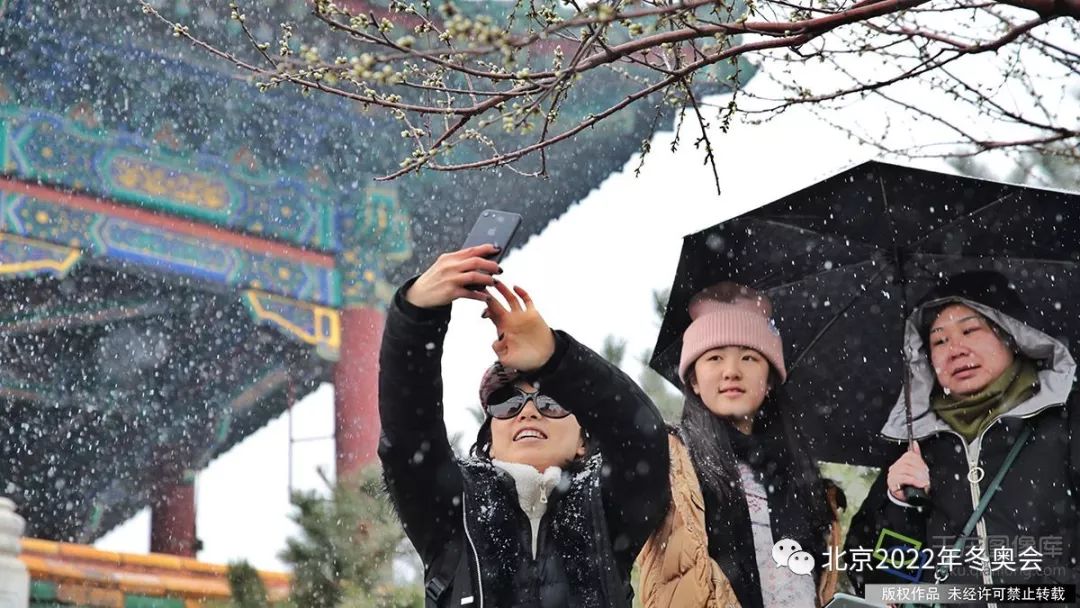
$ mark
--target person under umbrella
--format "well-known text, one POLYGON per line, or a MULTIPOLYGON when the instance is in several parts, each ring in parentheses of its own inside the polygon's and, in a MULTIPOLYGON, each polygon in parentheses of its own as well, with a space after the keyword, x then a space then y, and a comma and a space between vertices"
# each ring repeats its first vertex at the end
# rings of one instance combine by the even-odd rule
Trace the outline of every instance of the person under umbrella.
POLYGON ((672 502, 666 521, 649 540, 640 557, 642 601, 645 607, 792 608, 823 606, 835 594, 838 572, 825 569, 824 553, 840 544, 838 514, 842 497, 836 487, 823 481, 796 429, 795 404, 786 400, 782 384, 786 377, 781 336, 771 320, 771 304, 763 294, 728 281, 699 292, 689 303, 691 323, 684 333, 678 371, 685 390, 682 422, 670 438, 672 502))
POLYGON ((1039 311, 1040 329, 1080 344, 1080 318, 1052 302, 1065 302, 1080 289, 1077 253, 1080 247, 1080 193, 1031 188, 871 161, 852 168, 754 210, 685 237, 667 308, 649 365, 677 385, 681 335, 690 322, 687 305, 692 295, 722 280, 734 281, 768 294, 784 334, 789 376, 784 388, 800 405, 800 427, 814 456, 824 461, 886 468, 895 458, 876 437, 904 385, 903 325, 915 305, 911 298, 931 289, 944 275, 993 267, 1030 299, 1047 302, 1039 311))
POLYGON ((499 266, 483 257, 496 252, 493 246, 485 245, 443 255, 418 278, 407 282, 396 294, 388 312, 380 356, 379 407, 383 433, 378 450, 390 495, 408 536, 424 563, 428 607, 630 608, 631 602, 630 569, 641 546, 663 518, 668 500, 668 455, 662 417, 646 395, 622 372, 563 332, 552 332, 522 288, 510 289, 493 278, 499 266), (450 319, 450 305, 458 299, 482 300, 499 336, 493 346, 499 361, 484 375, 479 392, 486 416, 470 458, 456 458, 448 441, 442 414, 442 344, 450 319), (485 291, 468 288, 475 285, 494 286, 506 301, 505 306, 485 291))
MULTIPOLYGON (((900 456, 877 482, 853 522, 846 546, 851 550, 880 547, 912 548, 909 539, 933 550, 938 565, 920 569, 920 561, 896 571, 913 580, 989 584, 1075 584, 1080 581, 1080 410, 1074 391, 1076 364, 1066 345, 1032 326, 1036 311, 1030 311, 1003 275, 990 271, 972 271, 948 277, 924 296, 906 322, 905 346, 910 357, 912 432, 918 443, 900 456), (920 487, 928 493, 931 505, 919 509, 903 502, 904 486, 920 487)), ((903 395, 880 433, 887 439, 907 442, 903 395)), ((856 584, 900 581, 890 574, 875 570, 849 573, 856 584)))

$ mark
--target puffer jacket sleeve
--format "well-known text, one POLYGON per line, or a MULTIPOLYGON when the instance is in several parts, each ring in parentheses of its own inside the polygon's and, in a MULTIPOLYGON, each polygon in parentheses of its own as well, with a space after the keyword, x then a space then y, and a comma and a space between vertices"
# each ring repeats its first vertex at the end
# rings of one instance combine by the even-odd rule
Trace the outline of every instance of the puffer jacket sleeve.
POLYGON ((628 376, 594 352, 562 332, 556 332, 556 353, 540 372, 539 377, 543 391, 575 414, 579 422, 596 442, 603 457, 601 480, 605 515, 615 555, 620 567, 630 567, 647 538, 664 519, 669 499, 668 475, 669 469, 666 427, 658 410, 648 397, 628 376))
POLYGON ((450 308, 422 309, 408 304, 403 295, 411 282, 401 288, 395 296, 387 315, 380 354, 379 393, 379 411, 382 428, 378 453, 382 463, 387 487, 407 535, 425 563, 430 564, 460 527, 461 513, 462 474, 448 440, 443 417, 441 362, 444 338, 449 322, 450 308))
POLYGON ((674 435, 669 438, 671 503, 665 520, 647 541, 638 559, 640 578, 640 595, 643 608, 666 608, 674 606, 689 608, 740 608, 734 590, 716 562, 709 556, 704 503, 688 451, 674 435))

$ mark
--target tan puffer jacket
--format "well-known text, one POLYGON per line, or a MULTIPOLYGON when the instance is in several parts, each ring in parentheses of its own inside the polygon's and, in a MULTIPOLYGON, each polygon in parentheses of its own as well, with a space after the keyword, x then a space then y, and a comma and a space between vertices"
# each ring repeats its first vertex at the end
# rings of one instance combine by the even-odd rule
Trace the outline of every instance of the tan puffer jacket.
MULTIPOLYGON (((677 437, 671 436, 669 443, 672 502, 665 520, 645 545, 637 560, 640 571, 640 599, 643 608, 741 608, 733 587, 717 563, 709 557, 704 501, 699 482, 687 449, 677 437)), ((819 580, 817 606, 825 606, 836 592, 838 572, 832 571, 819 580)), ((835 516, 828 544, 835 548, 840 546, 839 508, 835 488, 829 488, 829 502, 835 516)))

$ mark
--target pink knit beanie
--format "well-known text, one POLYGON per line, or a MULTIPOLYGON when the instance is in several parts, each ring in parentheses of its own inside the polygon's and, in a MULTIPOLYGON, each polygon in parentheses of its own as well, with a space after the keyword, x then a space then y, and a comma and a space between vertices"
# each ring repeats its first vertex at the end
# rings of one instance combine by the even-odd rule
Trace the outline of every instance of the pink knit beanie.
POLYGON ((733 282, 722 282, 699 292, 690 300, 689 311, 692 322, 684 333, 679 368, 679 378, 685 382, 687 372, 698 358, 710 349, 727 346, 740 346, 752 348, 762 354, 774 368, 783 382, 787 375, 783 357, 783 345, 779 332, 771 319, 772 305, 767 297, 752 289, 733 282))

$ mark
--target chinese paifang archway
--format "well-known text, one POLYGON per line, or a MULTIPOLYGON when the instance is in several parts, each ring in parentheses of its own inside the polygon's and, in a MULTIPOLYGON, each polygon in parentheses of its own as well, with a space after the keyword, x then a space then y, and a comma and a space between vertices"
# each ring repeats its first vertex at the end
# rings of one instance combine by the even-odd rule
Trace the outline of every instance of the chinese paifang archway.
MULTIPOLYGON (((400 127, 389 117, 336 99, 287 91, 261 93, 231 69, 173 39, 127 0, 85 3, 0 0, 0 337, 0 493, 13 499, 28 523, 28 536, 88 544, 148 505, 153 507, 152 551, 195 556, 193 474, 327 380, 335 383, 337 466, 340 474, 371 459, 378 438, 375 367, 383 307, 394 286, 441 251, 457 247, 479 210, 492 206, 523 214, 522 243, 629 161, 656 118, 655 104, 633 107, 548 154, 549 179, 536 180, 505 171, 415 175, 393 183, 374 182, 372 176, 391 172, 402 157, 400 127)), ((163 14, 194 24, 223 46, 241 43, 224 1, 156 0, 163 14)), ((613 85, 576 101, 563 112, 582 116, 606 107, 624 91, 613 85)), ((305 2, 278 0, 251 9, 303 21, 309 9, 305 2)), ((669 109, 659 119, 670 125, 669 109)))

